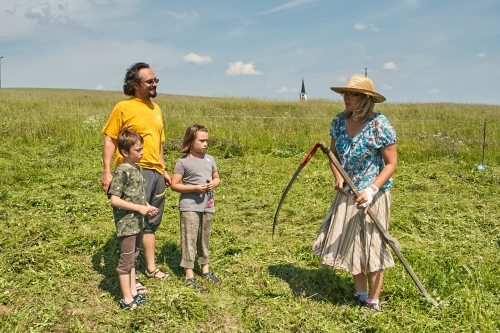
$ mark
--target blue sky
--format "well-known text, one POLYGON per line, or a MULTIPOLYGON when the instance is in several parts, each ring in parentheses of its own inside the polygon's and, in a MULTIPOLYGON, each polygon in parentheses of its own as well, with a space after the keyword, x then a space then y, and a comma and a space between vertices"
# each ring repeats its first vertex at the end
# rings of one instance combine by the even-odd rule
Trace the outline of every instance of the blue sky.
POLYGON ((412 0, 386 1, 282 0, 252 1, 208 0, 201 1, 131 0, 7 0, 0 2, 0 46, 2 87, 36 87, 120 90, 126 68, 134 62, 148 62, 160 80, 158 90, 162 93, 205 96, 240 96, 284 100, 298 100, 303 76, 308 98, 340 99, 328 87, 344 85, 351 74, 364 74, 364 67, 375 83, 375 90, 385 96, 389 102, 450 102, 500 104, 500 0, 412 0))

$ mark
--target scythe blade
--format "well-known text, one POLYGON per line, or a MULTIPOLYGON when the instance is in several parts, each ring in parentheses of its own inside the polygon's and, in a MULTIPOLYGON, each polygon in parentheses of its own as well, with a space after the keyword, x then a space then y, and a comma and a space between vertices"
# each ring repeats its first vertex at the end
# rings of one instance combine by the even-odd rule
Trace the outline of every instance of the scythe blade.
POLYGON ((298 168, 292 177, 285 190, 282 196, 276 211, 274 218, 273 226, 272 231, 272 238, 274 238, 275 227, 276 227, 277 222, 279 213, 281 209, 281 207, 292 185, 302 170, 314 155, 319 147, 320 147, 320 143, 319 142, 314 145, 306 155, 302 161, 298 168))

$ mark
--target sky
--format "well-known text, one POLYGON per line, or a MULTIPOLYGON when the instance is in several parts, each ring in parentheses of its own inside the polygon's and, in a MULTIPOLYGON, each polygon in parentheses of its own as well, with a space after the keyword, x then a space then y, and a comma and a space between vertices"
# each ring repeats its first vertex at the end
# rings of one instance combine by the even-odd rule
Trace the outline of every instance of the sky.
POLYGON ((366 74, 374 81, 375 91, 385 96, 388 102, 446 102, 500 104, 500 0, 388 0, 384 1, 288 0, 244 1, 227 0, 0 0, 0 54, 2 87, 62 88, 121 91, 126 69, 135 62, 148 62, 159 80, 158 93, 202 96, 263 98, 277 100, 298 100, 303 77, 308 98, 341 99, 339 95, 329 89, 333 86, 344 86, 352 74, 366 74))

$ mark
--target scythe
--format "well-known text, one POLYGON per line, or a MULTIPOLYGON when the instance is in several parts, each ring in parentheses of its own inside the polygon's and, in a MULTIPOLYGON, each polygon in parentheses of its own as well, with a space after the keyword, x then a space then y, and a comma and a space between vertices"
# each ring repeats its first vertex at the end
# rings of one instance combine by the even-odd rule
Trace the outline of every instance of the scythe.
MULTIPOLYGON (((314 154, 319 146, 324 154, 326 154, 339 173, 340 173, 353 192, 356 198, 361 195, 352 181, 328 147, 323 140, 320 142, 315 144, 311 150, 304 159, 289 183, 281 199, 275 215, 273 226, 273 236, 279 212, 286 195, 300 172, 314 154)), ((372 208, 368 208, 368 214, 379 230, 383 237, 389 244, 392 249, 403 265, 406 270, 410 275, 424 297, 437 308, 440 305, 429 295, 424 287, 421 283, 404 257, 400 250, 400 243, 387 232, 371 209, 372 208)))

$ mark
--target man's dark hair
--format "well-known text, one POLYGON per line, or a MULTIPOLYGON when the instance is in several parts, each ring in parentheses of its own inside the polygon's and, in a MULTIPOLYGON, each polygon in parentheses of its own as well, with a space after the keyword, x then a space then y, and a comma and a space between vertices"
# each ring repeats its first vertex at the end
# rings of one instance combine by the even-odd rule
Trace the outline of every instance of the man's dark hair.
POLYGON ((130 96, 134 96, 135 92, 134 83, 139 82, 140 82, 141 77, 139 73, 140 70, 144 68, 151 68, 148 64, 141 62, 134 64, 128 68, 124 79, 123 90, 125 95, 130 96))

